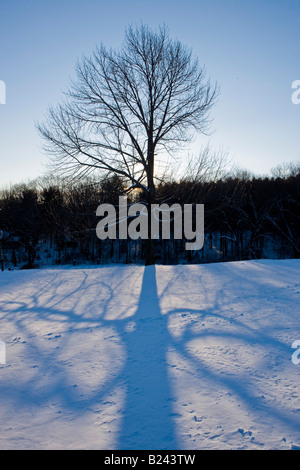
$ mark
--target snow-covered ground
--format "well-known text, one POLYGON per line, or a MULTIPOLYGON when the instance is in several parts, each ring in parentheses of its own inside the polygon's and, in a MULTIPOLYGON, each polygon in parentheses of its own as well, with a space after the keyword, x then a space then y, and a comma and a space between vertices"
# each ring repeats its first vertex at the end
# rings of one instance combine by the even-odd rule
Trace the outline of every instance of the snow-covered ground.
POLYGON ((292 343, 300 338, 300 260, 265 260, 201 265, 157 266, 121 266, 58 268, 0 273, 0 339, 6 344, 6 364, 0 365, 0 449, 288 449, 300 448, 300 366, 292 362, 292 343))

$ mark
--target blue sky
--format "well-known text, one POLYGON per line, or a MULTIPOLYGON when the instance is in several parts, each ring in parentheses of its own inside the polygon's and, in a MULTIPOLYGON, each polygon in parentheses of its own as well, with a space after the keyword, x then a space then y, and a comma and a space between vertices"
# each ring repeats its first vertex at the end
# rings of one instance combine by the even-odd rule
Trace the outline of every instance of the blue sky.
MULTIPOLYGON (((84 54, 89 55, 101 41, 108 47, 119 47, 123 38, 124 30, 129 24, 143 22, 153 27, 164 24, 170 29, 170 36, 178 39, 191 48, 201 63, 206 66, 207 72, 212 81, 217 81, 220 88, 220 97, 212 112, 212 133, 209 139, 213 148, 223 147, 236 164, 257 174, 264 174, 280 163, 300 160, 299 140, 300 118, 300 106, 292 103, 292 82, 300 79, 300 0, 154 0, 148 1, 88 0, 0 0, 0 79, 6 83, 6 105, 0 104, 0 186, 31 180, 43 174, 48 159, 41 149, 42 141, 35 128, 35 122, 43 120, 49 105, 56 105, 74 74, 74 63, 84 54)), ((195 154, 208 139, 201 137, 190 149, 195 154)))

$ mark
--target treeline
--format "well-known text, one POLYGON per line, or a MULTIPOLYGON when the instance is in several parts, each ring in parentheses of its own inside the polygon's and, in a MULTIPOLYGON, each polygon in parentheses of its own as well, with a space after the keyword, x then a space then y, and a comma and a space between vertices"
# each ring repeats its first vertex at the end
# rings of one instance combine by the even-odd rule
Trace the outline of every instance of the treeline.
MULTIPOLYGON (((155 240, 154 245, 156 262, 165 264, 180 263, 194 263, 269 258, 300 258, 300 211, 299 203, 300 181, 300 171, 299 167, 291 171, 274 173, 273 177, 255 177, 245 173, 224 177, 214 181, 203 181, 189 177, 179 181, 165 181, 156 187, 157 203, 204 204, 205 210, 205 241, 203 249, 199 251, 185 251, 185 240, 155 240)), ((4 189, 0 192, 1 268, 25 267, 29 268, 55 264, 78 264, 82 263, 103 264, 112 262, 127 263, 143 263, 145 259, 145 242, 141 240, 99 240, 96 235, 96 227, 99 220, 96 216, 96 210, 99 204, 107 203, 118 205, 120 195, 124 194, 125 186, 120 178, 114 177, 99 182, 87 181, 71 186, 64 185, 62 181, 43 180, 15 186, 9 189, 4 189)), ((130 202, 144 201, 144 194, 132 192, 128 196, 130 202)))

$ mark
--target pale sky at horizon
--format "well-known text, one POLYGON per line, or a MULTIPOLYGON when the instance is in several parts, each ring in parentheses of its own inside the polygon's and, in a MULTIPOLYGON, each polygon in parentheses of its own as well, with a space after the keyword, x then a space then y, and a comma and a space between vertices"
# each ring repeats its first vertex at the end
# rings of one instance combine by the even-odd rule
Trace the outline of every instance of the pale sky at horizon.
MULTIPOLYGON (((41 149, 42 141, 35 128, 35 122, 42 121, 49 105, 54 105, 60 101, 74 72, 75 62, 83 55, 89 55, 101 41, 108 47, 119 47, 122 43, 125 27, 141 21, 153 28, 163 24, 169 28, 170 36, 192 48, 200 63, 206 66, 207 72, 212 82, 217 81, 220 89, 220 97, 212 112, 212 134, 209 139, 213 148, 224 147, 237 166, 259 174, 266 174, 276 165, 292 161, 300 161, 300 106, 292 103, 292 82, 300 79, 300 0, 165 0, 146 2, 134 0, 105 2, 101 0, 0 0, 0 79, 6 83, 6 104, 0 104, 0 186, 30 181, 43 174, 48 159, 41 149)), ((202 136, 190 150, 195 154, 200 146, 208 140, 202 136)))

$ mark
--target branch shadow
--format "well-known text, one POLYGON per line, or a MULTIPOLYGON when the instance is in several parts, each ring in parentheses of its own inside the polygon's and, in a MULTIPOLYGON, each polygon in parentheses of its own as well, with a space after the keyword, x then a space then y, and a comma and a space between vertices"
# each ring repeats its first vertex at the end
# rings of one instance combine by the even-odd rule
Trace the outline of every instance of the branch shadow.
MULTIPOLYGON (((214 280, 221 280, 220 286, 216 283, 217 288, 212 290, 202 284, 201 289, 202 297, 206 306, 204 309, 198 308, 185 307, 181 299, 182 306, 165 310, 164 314, 170 318, 174 315, 181 316, 182 321, 185 317, 190 317, 190 321, 183 329, 179 337, 169 336, 169 345, 183 359, 194 376, 198 375, 214 390, 218 388, 230 393, 250 414, 259 427, 263 423, 272 423, 292 435, 295 440, 299 442, 300 436, 300 421, 297 408, 293 414, 283 396, 280 409, 277 402, 266 402, 263 392, 269 387, 273 387, 277 377, 280 381, 285 379, 284 375, 276 376, 269 367, 268 352, 276 351, 277 356, 282 358, 283 365, 280 372, 289 361, 291 353, 290 345, 275 336, 274 332, 261 324, 247 322, 245 317, 237 314, 233 315, 229 313, 234 302, 241 298, 251 302, 252 309, 259 308, 262 299, 274 305, 274 298, 280 298, 286 302, 287 296, 283 288, 283 283, 273 281, 267 277, 268 269, 263 265, 258 265, 262 275, 258 277, 256 272, 251 276, 238 272, 241 279, 238 288, 234 283, 236 276, 233 264, 225 263, 215 268, 216 276, 214 280), (265 351, 265 358, 260 357, 261 362, 258 374, 263 373, 265 378, 264 390, 259 391, 259 386, 256 382, 256 371, 249 375, 245 363, 239 372, 227 369, 223 371, 214 360, 214 356, 205 356, 201 348, 210 337, 214 341, 213 345, 216 349, 219 341, 230 346, 239 343, 243 349, 261 347, 261 351, 265 351), (197 318, 198 323, 209 321, 211 326, 194 330, 193 318, 197 318), (188 345, 192 340, 199 340, 196 353, 192 352, 188 345)), ((164 296, 172 296, 172 292, 169 288, 169 282, 160 294, 160 303, 164 296)), ((183 287, 180 292, 185 292, 183 287)))

